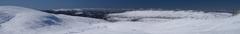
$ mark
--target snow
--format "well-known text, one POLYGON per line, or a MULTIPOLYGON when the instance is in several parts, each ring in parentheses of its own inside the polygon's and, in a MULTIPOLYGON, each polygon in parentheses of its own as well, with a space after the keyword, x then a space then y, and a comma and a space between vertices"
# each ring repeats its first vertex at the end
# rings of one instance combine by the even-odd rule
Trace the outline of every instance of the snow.
POLYGON ((85 32, 83 33, 90 34, 99 34, 97 33, 106 34, 239 34, 240 30, 238 26, 240 25, 239 22, 239 17, 235 16, 235 17, 226 18, 222 19, 189 19, 191 18, 187 19, 179 19, 166 22, 160 23, 153 23, 137 22, 120 22, 108 24, 99 24, 101 25, 105 25, 101 27, 108 27, 104 29, 94 30, 89 31, 91 32, 85 32), (95 33, 90 33, 92 32, 97 32, 95 33))
POLYGON ((110 22, 100 19, 91 18, 85 17, 72 16, 59 14, 51 14, 47 13, 32 9, 22 7, 10 6, 0 6, 0 23, 1 27, 0 28, 0 33, 3 34, 239 34, 240 30, 240 15, 233 16, 229 16, 232 14, 224 13, 206 13, 200 12, 176 11, 133 11, 124 13, 110 14, 111 17, 120 17, 126 17, 126 19, 132 19, 131 17, 137 18, 141 18, 137 21, 126 21, 110 22), (172 18, 152 18, 154 17, 170 17, 172 18), (175 18, 173 19, 172 17, 181 17, 179 18, 175 18))
POLYGON ((130 11, 123 13, 119 13, 109 14, 108 17, 110 17, 109 20, 126 21, 130 21, 136 19, 150 18, 154 18, 169 19, 175 19, 188 18, 201 19, 205 19, 220 18, 224 18, 232 16, 232 14, 228 13, 209 13, 199 12, 191 10, 187 10, 175 11, 167 10, 169 11, 157 10, 143 10, 141 11, 130 11))
POLYGON ((53 31, 51 32, 55 31, 55 29, 63 30, 75 27, 76 28, 81 28, 78 26, 82 26, 86 27, 84 26, 100 22, 106 22, 106 21, 98 19, 89 18, 79 17, 70 16, 62 15, 56 15, 47 13, 32 9, 22 7, 10 6, 0 6, 0 9, 2 10, 0 10, 3 17, 0 18, 3 20, 0 20, 1 22, 0 32, 2 32, 8 34, 36 34, 39 30, 40 32, 49 31, 53 31), (10 32, 15 32, 13 33, 10 32))
POLYGON ((60 24, 61 23, 61 19, 58 18, 53 15, 47 14, 49 13, 40 12, 40 11, 27 8, 22 7, 10 6, 1 6, 0 9, 1 13, 5 14, 7 14, 2 16, 4 16, 8 15, 6 16, 11 17, 6 19, 6 21, 4 18, 0 18, 4 20, 4 22, 2 22, 1 26, 1 30, 5 31, 6 32, 17 32, 14 34, 18 33, 21 33, 22 31, 34 29, 48 26, 60 24))

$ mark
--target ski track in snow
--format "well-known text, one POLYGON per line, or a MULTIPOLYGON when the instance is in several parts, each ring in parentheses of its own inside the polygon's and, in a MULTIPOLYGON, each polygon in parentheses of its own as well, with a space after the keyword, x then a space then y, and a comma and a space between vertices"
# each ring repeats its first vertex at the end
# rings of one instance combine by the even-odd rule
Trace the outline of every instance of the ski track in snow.
POLYGON ((240 30, 240 15, 232 16, 230 15, 232 14, 224 13, 208 13, 189 11, 154 11, 150 10, 142 11, 131 11, 123 13, 121 13, 109 14, 108 17, 112 17, 108 19, 111 20, 118 20, 115 22, 110 22, 100 19, 91 18, 85 17, 81 17, 73 16, 58 14, 51 14, 32 9, 22 7, 10 6, 0 6, 0 33, 3 34, 239 34, 240 30))

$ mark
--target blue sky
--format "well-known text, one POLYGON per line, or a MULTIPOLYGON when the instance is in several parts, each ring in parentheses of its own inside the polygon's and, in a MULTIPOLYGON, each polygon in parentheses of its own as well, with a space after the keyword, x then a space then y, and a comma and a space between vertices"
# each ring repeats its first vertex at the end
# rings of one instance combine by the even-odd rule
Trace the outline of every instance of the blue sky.
POLYGON ((239 8, 240 6, 240 0, 0 0, 0 5, 7 5, 20 6, 33 8, 42 9, 46 9, 63 8, 239 8))

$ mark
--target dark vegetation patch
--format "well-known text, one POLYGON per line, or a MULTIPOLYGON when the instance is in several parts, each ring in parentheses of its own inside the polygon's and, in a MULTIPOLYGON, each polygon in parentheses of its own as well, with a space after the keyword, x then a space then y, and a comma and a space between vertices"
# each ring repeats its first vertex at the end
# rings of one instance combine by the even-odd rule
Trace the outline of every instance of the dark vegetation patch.
POLYGON ((109 10, 111 9, 83 9, 81 10, 69 10, 63 11, 49 10, 40 10, 48 13, 59 14, 63 14, 67 15, 76 16, 87 17, 100 19, 104 19, 104 20, 108 18, 106 17, 108 14, 115 13, 122 13, 127 11, 131 11, 132 10, 127 10, 113 9, 109 10))
MULTIPOLYGON (((102 9, 97 8, 95 9, 88 9, 74 10, 59 10, 61 11, 57 10, 41 10, 41 11, 49 13, 58 14, 62 14, 74 16, 88 17, 93 18, 102 19, 107 20, 108 17, 107 16, 108 14, 117 13, 122 13, 127 11, 142 10, 160 10, 155 8, 147 9, 140 8, 134 9, 136 8, 132 9, 110 9, 100 8, 102 9)), ((230 13, 235 14, 240 12, 236 12, 236 10, 228 9, 225 10, 221 9, 160 9, 163 10, 177 10, 175 11, 182 10, 191 10, 202 11, 206 13, 211 12, 215 12, 226 13, 230 13)))

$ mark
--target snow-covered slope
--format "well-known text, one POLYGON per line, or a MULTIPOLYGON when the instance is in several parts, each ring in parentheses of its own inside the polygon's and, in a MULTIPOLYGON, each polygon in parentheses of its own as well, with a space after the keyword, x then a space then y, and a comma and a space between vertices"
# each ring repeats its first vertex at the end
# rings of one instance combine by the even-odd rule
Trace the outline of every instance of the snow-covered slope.
POLYGON ((240 22, 239 18, 240 19, 239 15, 237 16, 227 18, 219 19, 193 19, 189 18, 185 19, 179 19, 166 22, 153 23, 139 22, 121 22, 106 24, 99 24, 103 27, 107 27, 103 29, 94 30, 90 30, 90 32, 83 32, 86 34, 100 34, 98 33, 105 34, 117 34, 115 33, 120 34, 239 34, 240 30, 240 22), (92 32, 97 32, 95 33, 90 33, 92 32))
POLYGON ((182 19, 176 20, 160 23, 153 23, 137 22, 120 22, 108 24, 99 24, 103 26, 101 27, 107 27, 103 29, 93 30, 88 31, 90 32, 83 32, 86 34, 239 34, 240 30, 239 27, 240 29, 239 24, 240 26, 239 21, 239 17, 230 17, 232 18, 220 19, 211 19, 205 20, 199 19, 201 20, 197 19, 182 19), (91 33, 94 32, 96 33, 91 33))
POLYGON ((56 14, 51 14, 47 13, 32 9, 22 7, 10 6, 0 6, 0 25, 1 25, 0 29, 0 33, 3 34, 239 34, 240 30, 240 15, 232 16, 230 17, 229 15, 231 14, 221 13, 213 13, 185 12, 186 11, 180 12, 182 11, 176 12, 166 12, 168 11, 157 12, 149 11, 141 12, 135 11, 137 12, 129 12, 125 13, 115 14, 113 15, 118 15, 123 16, 128 18, 131 17, 138 18, 136 17, 140 17, 142 18, 137 21, 133 22, 129 21, 109 22, 108 22, 104 20, 91 18, 85 17, 79 17, 66 15, 56 14), (152 18, 154 17, 181 17, 181 19, 174 19, 156 18, 152 18), (204 19, 206 18, 212 18, 210 19, 204 19), (220 15, 221 16, 216 16, 216 15, 220 15), (206 16, 208 17, 203 17, 206 16), (144 22, 147 21, 149 22, 144 22))
POLYGON ((77 26, 81 26, 88 25, 95 23, 102 22, 106 22, 106 21, 98 19, 89 18, 79 17, 68 16, 62 15, 55 15, 47 13, 32 9, 22 7, 10 6, 0 6, 0 12, 1 16, 0 14, 1 18, 0 18, 1 23, 0 26, 1 24, 0 31, 1 33, 10 34, 37 34, 35 33, 39 31, 36 30, 44 31, 44 30, 48 31, 49 28, 51 30, 52 29, 54 30, 56 28, 60 30, 66 28, 66 29, 69 28, 73 27, 74 24, 76 24, 75 27, 77 28, 81 28, 77 26), (47 29, 42 29, 42 28, 46 28, 47 29), (11 33, 12 32, 14 33, 11 33))
POLYGON ((58 18, 53 15, 47 13, 41 12, 40 11, 27 8, 12 6, 0 6, 1 11, 0 9, 2 15, 0 15, 4 17, 0 19, 2 19, 1 25, 0 29, 1 27, 1 31, 8 32, 17 32, 19 33, 23 31, 28 30, 39 28, 40 28, 53 25, 57 25, 61 23, 61 19, 58 18))

